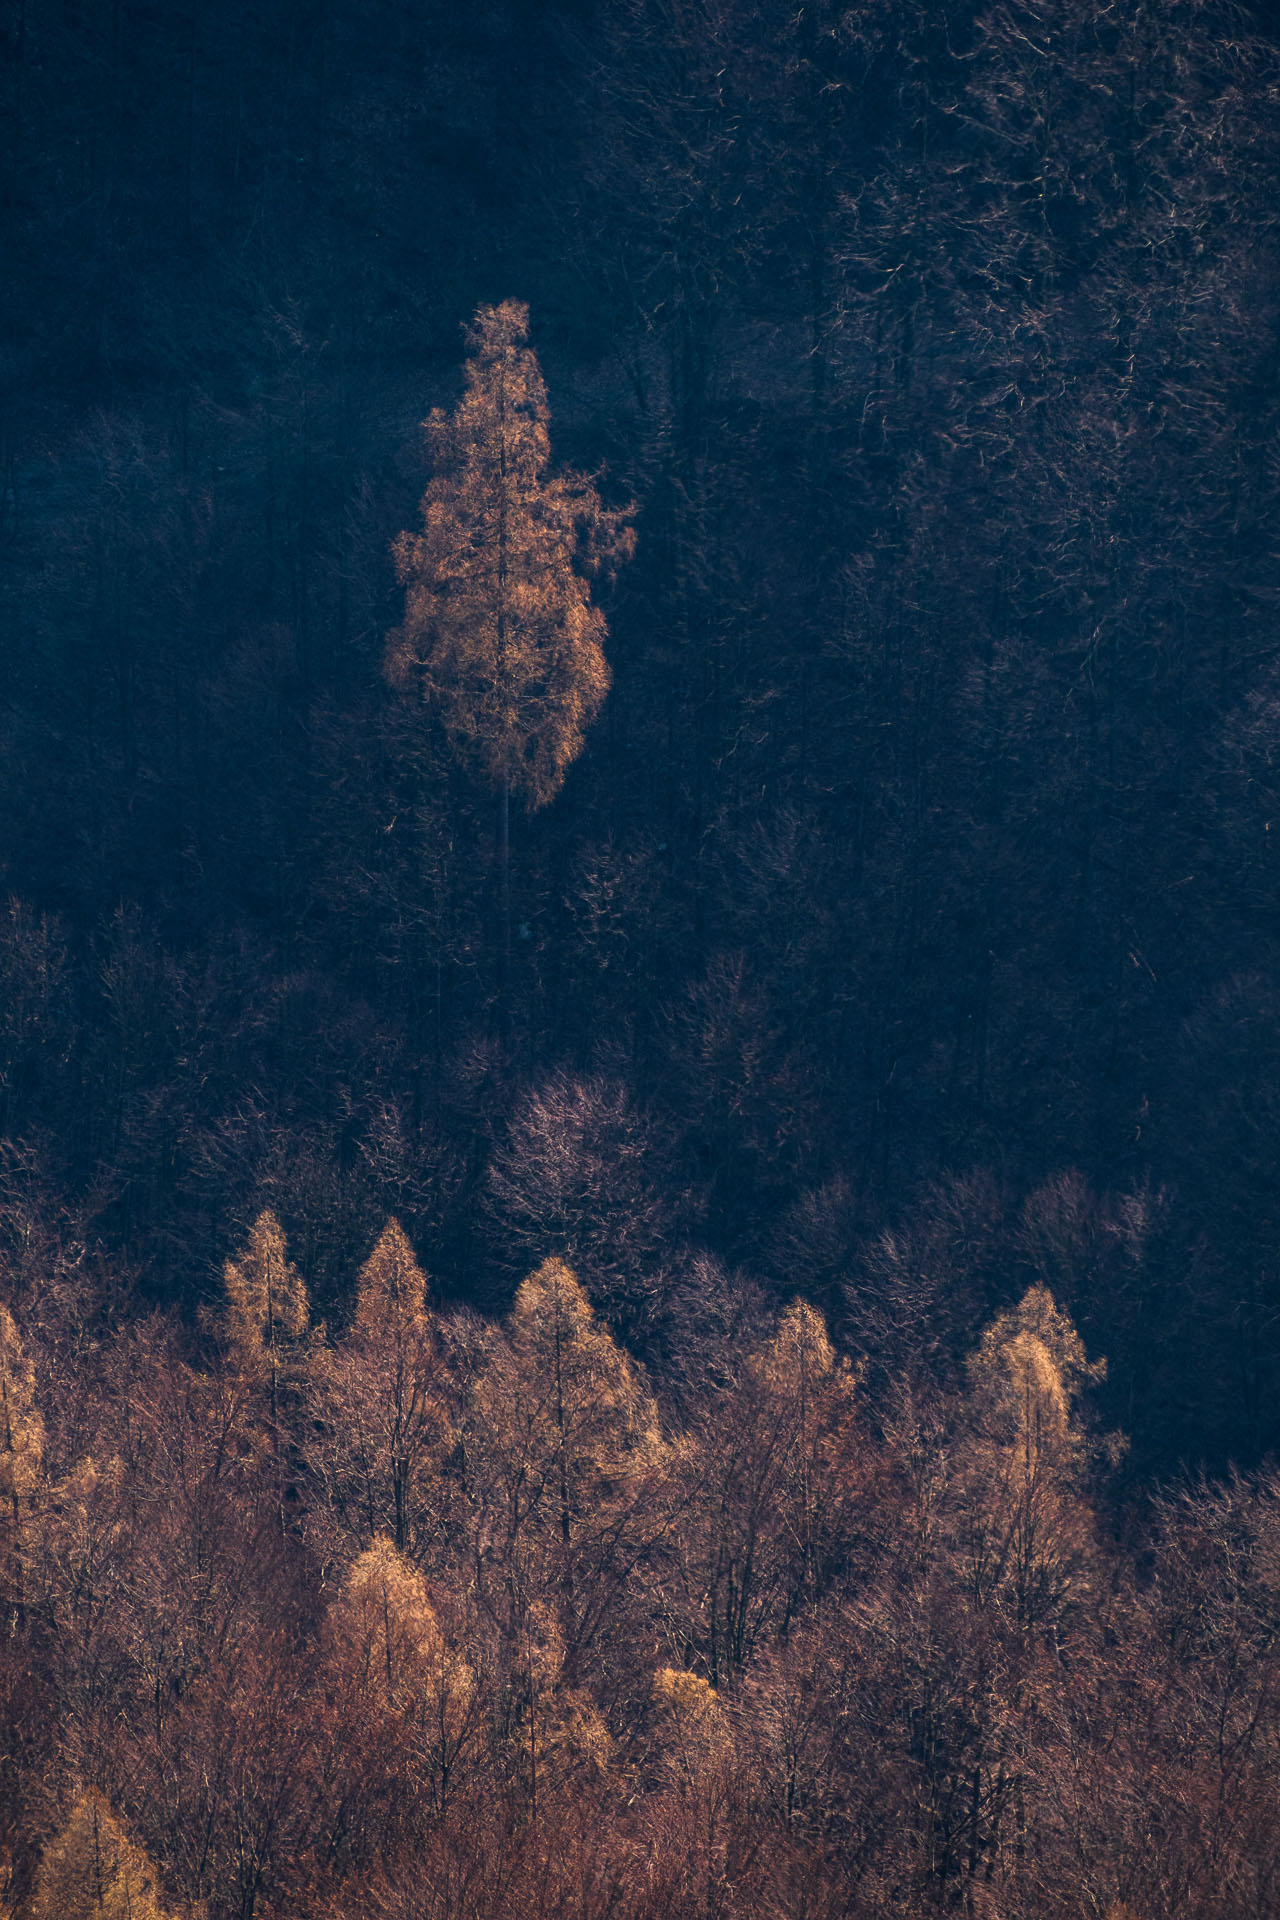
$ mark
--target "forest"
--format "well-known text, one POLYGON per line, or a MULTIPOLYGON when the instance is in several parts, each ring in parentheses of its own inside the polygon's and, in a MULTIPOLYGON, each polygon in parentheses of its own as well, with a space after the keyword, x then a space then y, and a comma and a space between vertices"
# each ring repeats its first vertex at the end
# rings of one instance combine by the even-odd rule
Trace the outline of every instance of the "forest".
POLYGON ((1280 1894, 1280 12, 1270 0, 0 0, 0 1920, 1275 1920, 1280 1894))

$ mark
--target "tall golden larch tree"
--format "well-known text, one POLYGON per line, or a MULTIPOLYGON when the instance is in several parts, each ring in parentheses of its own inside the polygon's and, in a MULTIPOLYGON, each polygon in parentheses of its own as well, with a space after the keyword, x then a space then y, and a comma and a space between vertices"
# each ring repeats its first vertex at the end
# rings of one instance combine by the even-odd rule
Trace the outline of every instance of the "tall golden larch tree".
POLYGON ((21 1503, 35 1491, 40 1476, 44 1446, 44 1424, 35 1404, 34 1364, 26 1353, 16 1324, 9 1310, 0 1305, 0 1497, 11 1505, 15 1528, 18 1522, 21 1503))
POLYGON ((605 615, 591 600, 590 577, 631 553, 629 511, 608 511, 589 477, 571 470, 552 471, 546 389, 537 359, 528 345, 528 307, 513 300, 479 308, 469 332, 464 395, 451 414, 435 409, 425 425, 434 471, 421 504, 421 529, 402 532, 392 548, 399 579, 405 588, 404 620, 389 636, 384 670, 393 687, 420 696, 437 712, 456 751, 483 771, 499 791, 504 920, 508 924, 509 810, 513 795, 535 810, 554 798, 609 690, 605 615))
POLYGON ((355 1333, 363 1339, 402 1341, 420 1330, 425 1323, 427 1279, 397 1218, 391 1216, 359 1274, 354 1321, 355 1333))
POLYGON ((309 1302, 304 1278, 288 1257, 285 1235, 275 1214, 267 1208, 258 1215, 241 1255, 225 1263, 224 1278, 227 1301, 226 1331, 234 1358, 246 1371, 269 1372, 274 1390, 283 1352, 306 1333, 309 1321, 309 1302))
POLYGON ((0 1578, 18 1618, 22 1617, 24 1601, 24 1509, 33 1501, 42 1480, 45 1435, 43 1421, 35 1403, 35 1370, 10 1311, 0 1305, 0 1578))
POLYGON ((353 1324, 334 1352, 317 1351, 310 1370, 309 1396, 317 1424, 307 1451, 309 1469, 328 1518, 342 1530, 367 1542, 387 1532, 398 1552, 420 1547, 434 1520, 434 1507, 422 1498, 423 1485, 450 1443, 452 1429, 443 1391, 435 1321, 426 1304, 427 1279, 400 1224, 390 1218, 359 1275, 353 1324))
POLYGON ((635 1574, 657 1547, 669 1526, 665 1483, 671 1453, 661 1434, 656 1407, 635 1367, 596 1319, 577 1277, 561 1260, 548 1259, 519 1286, 507 1329, 474 1389, 474 1427, 468 1438, 469 1500, 481 1604, 513 1634, 536 1595, 555 1595, 566 1674, 575 1685, 593 1647, 617 1629, 621 1605, 635 1574))
POLYGON ((380 1535, 353 1563, 325 1624, 328 1652, 345 1713, 357 1718, 381 1748, 374 1765, 393 1760, 396 1797, 404 1798, 406 1782, 440 1814, 456 1788, 469 1751, 480 1733, 482 1696, 473 1667, 447 1645, 421 1573, 399 1554, 387 1536, 380 1535))
POLYGON ((283 1417, 291 1394, 304 1375, 306 1354, 303 1346, 310 1325, 310 1304, 304 1277, 289 1259, 284 1233, 274 1213, 267 1208, 258 1215, 241 1255, 225 1262, 224 1277, 227 1303, 225 1331, 233 1365, 254 1394, 266 1388, 268 1436, 277 1474, 282 1528, 285 1520, 283 1417))
POLYGON ((960 1457, 969 1488, 964 1506, 967 1571, 976 1601, 994 1605, 1026 1631, 1058 1616, 1082 1581, 1094 1530, 1087 1494, 1091 1443, 1077 1407, 1081 1393, 1105 1378, 1105 1361, 1089 1362, 1077 1330, 1046 1288, 1034 1285, 1017 1305, 989 1326, 970 1362, 970 1440, 960 1457))
POLYGON ((798 1300, 784 1310, 775 1333, 746 1358, 736 1389, 713 1403, 696 1437, 697 1496, 682 1532, 678 1577, 668 1596, 673 1639, 699 1648, 714 1686, 748 1664, 760 1643, 785 1630, 801 1610, 816 1601, 847 1560, 852 1508, 860 1497, 864 1478, 854 1374, 832 1346, 821 1314, 798 1300))
POLYGON ((398 1707, 423 1687, 424 1678, 438 1661, 442 1645, 440 1629, 422 1576, 383 1534, 353 1564, 328 1619, 332 1643, 344 1652, 359 1683, 375 1692, 384 1706, 398 1707))

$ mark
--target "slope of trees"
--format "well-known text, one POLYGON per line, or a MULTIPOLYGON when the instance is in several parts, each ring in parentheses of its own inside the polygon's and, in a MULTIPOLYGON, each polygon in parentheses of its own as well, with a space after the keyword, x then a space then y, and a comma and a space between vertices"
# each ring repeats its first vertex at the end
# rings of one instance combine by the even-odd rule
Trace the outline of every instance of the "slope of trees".
POLYGON ((1035 1275, 1020 1217, 1042 1191, 1080 1193, 1069 1304, 1110 1358, 1114 1410, 1139 1468, 1258 1461, 1276 1441, 1273 822, 1277 65, 1270 19, 1224 1, 1173 7, 672 7, 663 0, 562 0, 553 8, 328 7, 306 26, 232 7, 216 36, 200 12, 122 0, 113 26, 16 3, 5 16, 12 98, 4 216, 14 244, 0 420, 5 820, 0 1085, 6 1211, 153 1302, 198 1302, 265 1206, 284 1222, 321 1311, 387 1212, 424 1237, 448 1292, 492 1309, 542 1257, 568 1257, 626 1337, 654 1358, 704 1256, 784 1303, 799 1231, 827 1242, 820 1304, 846 1332, 877 1320, 884 1247, 928 1242, 936 1193, 983 1195, 951 1253, 913 1279, 922 1295, 1002 1310, 1035 1275), (633 499, 637 557, 610 583, 586 570, 618 544, 633 499), (493 835, 492 788, 544 803, 493 835), (575 1115, 553 1171, 534 1116, 575 1115), (460 395, 457 326, 479 312, 460 395), (426 472, 415 421, 433 407, 426 472))
POLYGON ((798 1301, 739 1343, 693 1423, 683 1422, 595 1317, 573 1272, 551 1259, 525 1280, 501 1324, 426 1298, 402 1231, 390 1223, 360 1276, 351 1328, 334 1343, 313 1329, 294 1393, 278 1400, 272 1446, 239 1353, 233 1266, 225 1338, 200 1355, 170 1323, 121 1326, 78 1353, 32 1287, 23 1326, 48 1443, 5 1527, 3 1804, 15 1915, 278 1915, 748 1912, 1259 1915, 1280 1868, 1272 1606, 1280 1494, 1272 1472, 1196 1486, 1146 1505, 1122 1540, 1107 1521, 1120 1449, 1096 1420, 1102 1369, 1044 1285, 974 1334, 961 1387, 897 1380, 878 1411, 812 1308, 798 1301), (386 1422, 405 1390, 395 1365, 367 1368, 370 1341, 406 1342, 432 1408, 429 1444, 386 1422))
POLYGON ((856 1914, 1260 1918, 1276 1907, 1272 1609, 1280 1373, 1278 406, 1280 402, 1280 31, 1263 0, 539 0, 326 0, 323 6, 0 0, 0 1556, 0 1910, 319 1916, 856 1914))

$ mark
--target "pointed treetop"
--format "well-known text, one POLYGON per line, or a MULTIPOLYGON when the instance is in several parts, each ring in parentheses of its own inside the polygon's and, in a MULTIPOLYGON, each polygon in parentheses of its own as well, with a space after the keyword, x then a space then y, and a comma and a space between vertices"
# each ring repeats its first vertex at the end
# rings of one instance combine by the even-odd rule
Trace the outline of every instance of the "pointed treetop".
POLYGON ((552 1256, 519 1285, 508 1324, 508 1339, 517 1374, 509 1384, 526 1418, 534 1407, 554 1408, 553 1425, 567 1435, 570 1431, 597 1458, 611 1457, 621 1472, 624 1456, 638 1448, 660 1444, 657 1411, 628 1355, 598 1321, 578 1278, 563 1261, 552 1256))
POLYGON ((370 1256, 360 1271, 354 1320, 355 1331, 367 1338, 403 1335, 421 1328, 425 1320, 426 1275, 416 1261, 411 1245, 397 1219, 390 1216, 370 1256))
POLYGON ((305 1283, 298 1269, 288 1259, 285 1237, 279 1221, 270 1209, 264 1209, 256 1220, 240 1257, 225 1262, 224 1275, 228 1303, 227 1324, 232 1346, 242 1361, 248 1361, 274 1351, 285 1338, 299 1339, 306 1332, 309 1321, 309 1302, 305 1283))
POLYGON ((527 303, 509 299, 496 306, 482 304, 466 330, 467 344, 478 358, 521 348, 527 343, 529 327, 529 308, 527 303))
POLYGON ((1026 1294, 1017 1307, 999 1316, 984 1334, 979 1348, 969 1361, 970 1373, 980 1399, 1000 1427, 1008 1429, 1031 1461, 1048 1445, 1059 1451, 1079 1440, 1071 1425, 1072 1406, 1082 1389, 1105 1378, 1106 1360, 1089 1362, 1082 1340, 1069 1316, 1059 1309, 1047 1287, 1035 1285, 1026 1294))
POLYGON ((527 345, 528 308, 518 301, 480 307, 469 332, 464 394, 451 414, 436 409, 425 424, 435 472, 421 501, 421 530, 402 532, 392 547, 398 576, 405 589, 404 620, 388 637, 385 676, 399 692, 419 695, 438 716, 454 748, 506 794, 518 796, 533 810, 554 798, 608 692, 611 677, 602 646, 608 632, 603 612, 592 604, 588 578, 631 552, 630 510, 608 511, 589 476, 568 470, 552 472, 546 389, 536 356, 527 345))
POLYGON ((536 1339, 549 1327, 559 1337, 583 1338, 594 1330, 594 1314, 584 1289, 571 1268, 558 1257, 549 1257, 519 1285, 512 1311, 512 1330, 519 1338, 536 1339))
POLYGON ((830 1379, 839 1364, 821 1313, 802 1300, 796 1300, 783 1311, 775 1334, 754 1357, 754 1367, 759 1377, 770 1386, 791 1389, 806 1381, 816 1385, 830 1379))
POLYGON ((631 1361, 607 1328, 599 1324, 582 1285, 571 1268, 556 1256, 546 1259, 518 1288, 510 1317, 509 1332, 512 1348, 524 1363, 540 1370, 550 1365, 558 1376, 572 1375, 590 1395, 598 1412, 626 1407, 637 1413, 645 1404, 631 1361))
POLYGON ((167 1920, 167 1911, 159 1901, 156 1872, 144 1849, 130 1838, 102 1795, 91 1787, 80 1793, 60 1834, 45 1849, 37 1875, 31 1920, 167 1920))

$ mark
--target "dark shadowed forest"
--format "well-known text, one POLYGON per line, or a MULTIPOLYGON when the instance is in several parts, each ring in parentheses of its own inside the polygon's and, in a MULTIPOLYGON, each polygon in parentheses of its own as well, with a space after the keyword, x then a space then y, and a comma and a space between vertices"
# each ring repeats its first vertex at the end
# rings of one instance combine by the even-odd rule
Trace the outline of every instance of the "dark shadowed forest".
POLYGON ((1176 1920, 1275 1920, 1280 1892, 1280 10, 1250 0, 0 0, 0 1920, 1176 1920))

